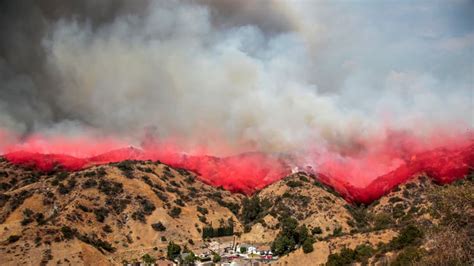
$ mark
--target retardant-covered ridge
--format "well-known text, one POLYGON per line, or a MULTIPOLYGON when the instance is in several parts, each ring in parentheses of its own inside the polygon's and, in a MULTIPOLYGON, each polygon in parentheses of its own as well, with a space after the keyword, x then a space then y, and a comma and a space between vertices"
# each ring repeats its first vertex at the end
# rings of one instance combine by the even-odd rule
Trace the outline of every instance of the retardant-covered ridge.
MULTIPOLYGON (((125 148, 112 151, 88 158, 79 158, 72 156, 60 154, 44 154, 21 151, 12 152, 4 155, 7 160, 13 164, 36 168, 41 171, 50 171, 59 167, 68 171, 76 171, 92 166, 127 160, 159 160, 174 167, 184 168, 198 173, 203 181, 215 186, 221 186, 231 191, 251 194, 273 183, 290 174, 290 166, 286 160, 278 156, 266 155, 262 153, 247 153, 235 156, 221 158, 210 156, 192 156, 174 153, 153 152, 132 148, 125 148)), ((364 187, 356 187, 343 179, 331 176, 326 173, 315 173, 319 181, 333 188, 347 200, 351 202, 368 204, 384 195, 396 186, 405 182, 419 173, 424 173, 438 183, 448 183, 465 176, 474 165, 474 144, 453 149, 441 148, 417 154, 393 171, 375 178, 370 184, 364 187)))
POLYGON ((332 187, 347 200, 352 202, 368 204, 388 193, 395 187, 406 182, 418 174, 424 173, 434 181, 441 184, 446 184, 465 177, 474 168, 474 144, 469 146, 455 149, 448 149, 442 148, 418 154, 414 156, 407 162, 393 171, 378 177, 367 186, 362 188, 353 186, 347 182, 343 182, 325 175, 319 175, 320 182, 332 187))

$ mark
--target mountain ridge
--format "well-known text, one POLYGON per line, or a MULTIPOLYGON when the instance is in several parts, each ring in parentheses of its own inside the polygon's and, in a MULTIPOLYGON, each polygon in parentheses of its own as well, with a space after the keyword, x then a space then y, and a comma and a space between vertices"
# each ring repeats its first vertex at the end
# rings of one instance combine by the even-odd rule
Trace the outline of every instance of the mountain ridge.
MULTIPOLYGON (((277 181, 291 173, 292 163, 278 156, 271 156, 260 153, 247 153, 221 158, 213 156, 195 156, 183 154, 173 154, 164 156, 160 153, 150 152, 132 147, 128 147, 111 151, 87 158, 82 158, 61 154, 45 154, 20 151, 10 153, 3 155, 7 160, 15 164, 36 168, 41 171, 50 171, 57 167, 70 171, 76 171, 93 166, 128 160, 144 160, 163 161, 171 166, 186 169, 198 173, 200 178, 206 183, 217 186, 221 186, 233 192, 239 192, 250 195, 277 181)), ((384 195, 394 187, 405 182, 415 175, 421 173, 426 173, 437 182, 444 183, 449 183, 467 174, 469 170, 474 164, 474 143, 464 147, 452 149, 441 148, 414 155, 406 163, 391 171, 376 178, 365 187, 356 187, 348 182, 334 178, 329 175, 312 171, 319 181, 338 191, 347 201, 368 204, 384 195)))

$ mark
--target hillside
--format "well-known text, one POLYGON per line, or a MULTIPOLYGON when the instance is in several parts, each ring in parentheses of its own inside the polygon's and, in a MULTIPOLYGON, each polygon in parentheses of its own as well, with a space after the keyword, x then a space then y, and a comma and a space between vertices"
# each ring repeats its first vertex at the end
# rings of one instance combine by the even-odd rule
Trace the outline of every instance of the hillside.
POLYGON ((187 244, 191 247, 200 245, 202 228, 208 224, 217 228, 220 224, 234 221, 234 230, 241 231, 241 226, 231 209, 239 203, 242 196, 207 185, 195 179, 195 175, 184 170, 174 169, 160 163, 127 161, 120 163, 101 166, 73 173, 61 172, 53 172, 45 174, 23 169, 2 161, 0 166, 2 178, 1 187, 0 238, 2 242, 2 263, 11 265, 19 263, 34 264, 50 261, 57 261, 86 264, 91 259, 116 264, 125 259, 132 259, 136 252, 149 252, 160 258, 164 254, 168 241, 174 241, 179 244, 187 244), (33 254, 49 254, 44 256, 38 256, 33 254), (69 252, 58 252, 65 249, 69 252), (52 252, 52 259, 48 256, 52 252))
POLYGON ((474 225, 474 177, 472 173, 465 178, 448 185, 440 185, 423 175, 419 175, 406 183, 396 187, 389 193, 368 206, 360 205, 346 205, 353 219, 349 224, 353 226, 353 231, 337 236, 330 236, 313 242, 313 251, 306 254, 303 249, 299 249, 280 259, 277 265, 317 265, 321 264, 332 265, 349 265, 355 263, 374 263, 378 265, 469 265, 474 262, 474 235, 472 229, 474 225))
POLYGON ((472 223, 474 216, 472 176, 443 187, 421 174, 406 183, 396 187, 389 193, 368 206, 350 204, 332 189, 317 181, 319 177, 301 172, 290 175, 264 188, 251 196, 234 193, 203 183, 205 179, 192 172, 151 161, 126 161, 95 166, 74 172, 65 172, 56 167, 45 173, 12 164, 3 158, 0 162, 0 252, 3 265, 33 264, 54 265, 58 264, 75 265, 119 265, 126 261, 140 261, 145 254, 165 261, 170 241, 197 254, 208 251, 215 242, 223 246, 237 244, 268 245, 280 259, 272 263, 279 265, 303 265, 314 264, 344 265, 354 262, 396 262, 404 259, 409 261, 422 260, 435 251, 447 261, 472 261, 472 223), (452 246, 457 255, 453 258, 445 252, 440 252, 441 241, 446 241, 446 231, 461 240, 452 246))

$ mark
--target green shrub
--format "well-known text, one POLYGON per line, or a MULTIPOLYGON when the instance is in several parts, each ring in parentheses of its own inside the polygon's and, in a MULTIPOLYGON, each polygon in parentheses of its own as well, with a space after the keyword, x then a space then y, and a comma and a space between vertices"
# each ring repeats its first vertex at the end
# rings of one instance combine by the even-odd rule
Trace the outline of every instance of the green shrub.
POLYGON ((204 216, 198 216, 199 221, 205 224, 207 223, 207 218, 204 216))
POLYGON ((314 250, 313 246, 313 242, 312 239, 308 238, 303 242, 302 249, 303 247, 303 252, 306 253, 310 253, 314 250))
POLYGON ((137 220, 143 223, 146 223, 146 218, 142 210, 138 210, 134 212, 133 212, 131 216, 133 218, 131 219, 137 220))
POLYGON ((286 182, 286 185, 291 188, 294 188, 303 186, 303 183, 300 181, 294 180, 290 180, 286 182))
POLYGON ((133 171, 133 161, 129 160, 124 160, 117 164, 117 168, 118 168, 123 171, 133 171))
POLYGON ((342 235, 342 227, 339 226, 339 227, 334 228, 333 233, 332 235, 334 236, 338 236, 342 235))
POLYGON ((168 213, 171 217, 175 218, 179 218, 179 217, 181 213, 181 208, 177 207, 173 207, 168 213))
POLYGON ((146 265, 155 264, 156 262, 156 258, 153 257, 147 253, 142 256, 142 260, 145 264, 146 265))
POLYGON ((44 218, 45 218, 43 213, 36 213, 34 217, 35 217, 36 222, 40 225, 43 225, 45 222, 44 218))
POLYGON ((10 235, 7 240, 8 243, 14 243, 18 241, 21 237, 22 236, 16 235, 10 235))
POLYGON ((174 201, 177 205, 178 205, 182 207, 186 206, 185 205, 184 201, 181 199, 179 198, 174 201))
POLYGON ((199 206, 197 206, 197 211, 204 215, 208 214, 208 210, 206 208, 199 206))
POLYGON ((113 231, 111 226, 109 225, 104 225, 102 228, 104 232, 108 233, 112 233, 113 231))
POLYGON ((168 243, 167 250, 167 257, 168 259, 173 260, 177 258, 180 254, 181 252, 181 247, 173 242, 174 241, 172 241, 168 243))
POLYGON ((322 234, 323 231, 322 230, 319 226, 314 228, 313 228, 311 232, 312 232, 313 235, 318 234, 322 234))
POLYGON ((81 204, 78 204, 77 207, 84 212, 89 212, 91 211, 88 207, 81 204))
POLYGON ((113 211, 117 214, 121 214, 127 207, 128 205, 131 201, 128 199, 121 199, 114 197, 107 197, 106 200, 106 205, 111 207, 113 211))
POLYGON ((108 216, 109 212, 109 210, 108 209, 101 207, 99 208, 94 209, 94 213, 97 221, 102 223, 102 221, 103 223, 108 216))
POLYGON ((195 178, 193 176, 189 176, 185 179, 185 183, 186 182, 189 184, 191 184, 195 182, 195 178))
POLYGON ((117 182, 104 180, 100 180, 98 189, 105 194, 109 196, 115 196, 123 192, 123 184, 117 182))
POLYGON ((166 229, 166 227, 160 222, 156 223, 151 224, 152 228, 157 231, 165 231, 166 229))
POLYGON ((74 230, 67 226, 63 226, 61 229, 62 235, 63 233, 64 238, 69 240, 74 238, 75 234, 75 230, 74 230))
POLYGON ((82 184, 82 188, 84 189, 88 189, 94 187, 98 186, 97 185, 97 182, 93 179, 88 179, 82 184))
POLYGON ((64 195, 68 194, 71 190, 70 188, 65 186, 61 183, 60 183, 58 188, 58 192, 63 195, 64 195))
POLYGON ((216 263, 220 262, 222 258, 221 257, 219 254, 215 253, 213 253, 213 257, 212 261, 215 263, 216 263))
POLYGON ((32 222, 33 222, 33 218, 34 212, 27 208, 23 210, 23 220, 21 221, 21 225, 24 226, 32 222))

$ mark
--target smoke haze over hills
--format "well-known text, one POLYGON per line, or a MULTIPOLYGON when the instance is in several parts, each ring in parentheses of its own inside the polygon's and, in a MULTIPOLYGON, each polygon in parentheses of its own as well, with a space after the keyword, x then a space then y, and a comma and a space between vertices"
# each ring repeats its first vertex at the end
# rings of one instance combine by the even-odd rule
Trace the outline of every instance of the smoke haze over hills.
POLYGON ((360 185, 368 184, 372 177, 390 171, 409 159, 412 154, 442 146, 463 145, 470 141, 474 120, 473 96, 474 56, 474 5, 472 1, 421 1, 417 3, 378 2, 258 1, 65 1, 49 0, 45 1, 5 1, 0 4, 1 39, 0 44, 0 137, 0 153, 23 149, 49 153, 63 153, 81 156, 90 156, 129 145, 152 149, 172 146, 174 151, 196 154, 228 155, 251 151, 295 155, 300 164, 340 171, 357 179, 351 181, 360 185))

